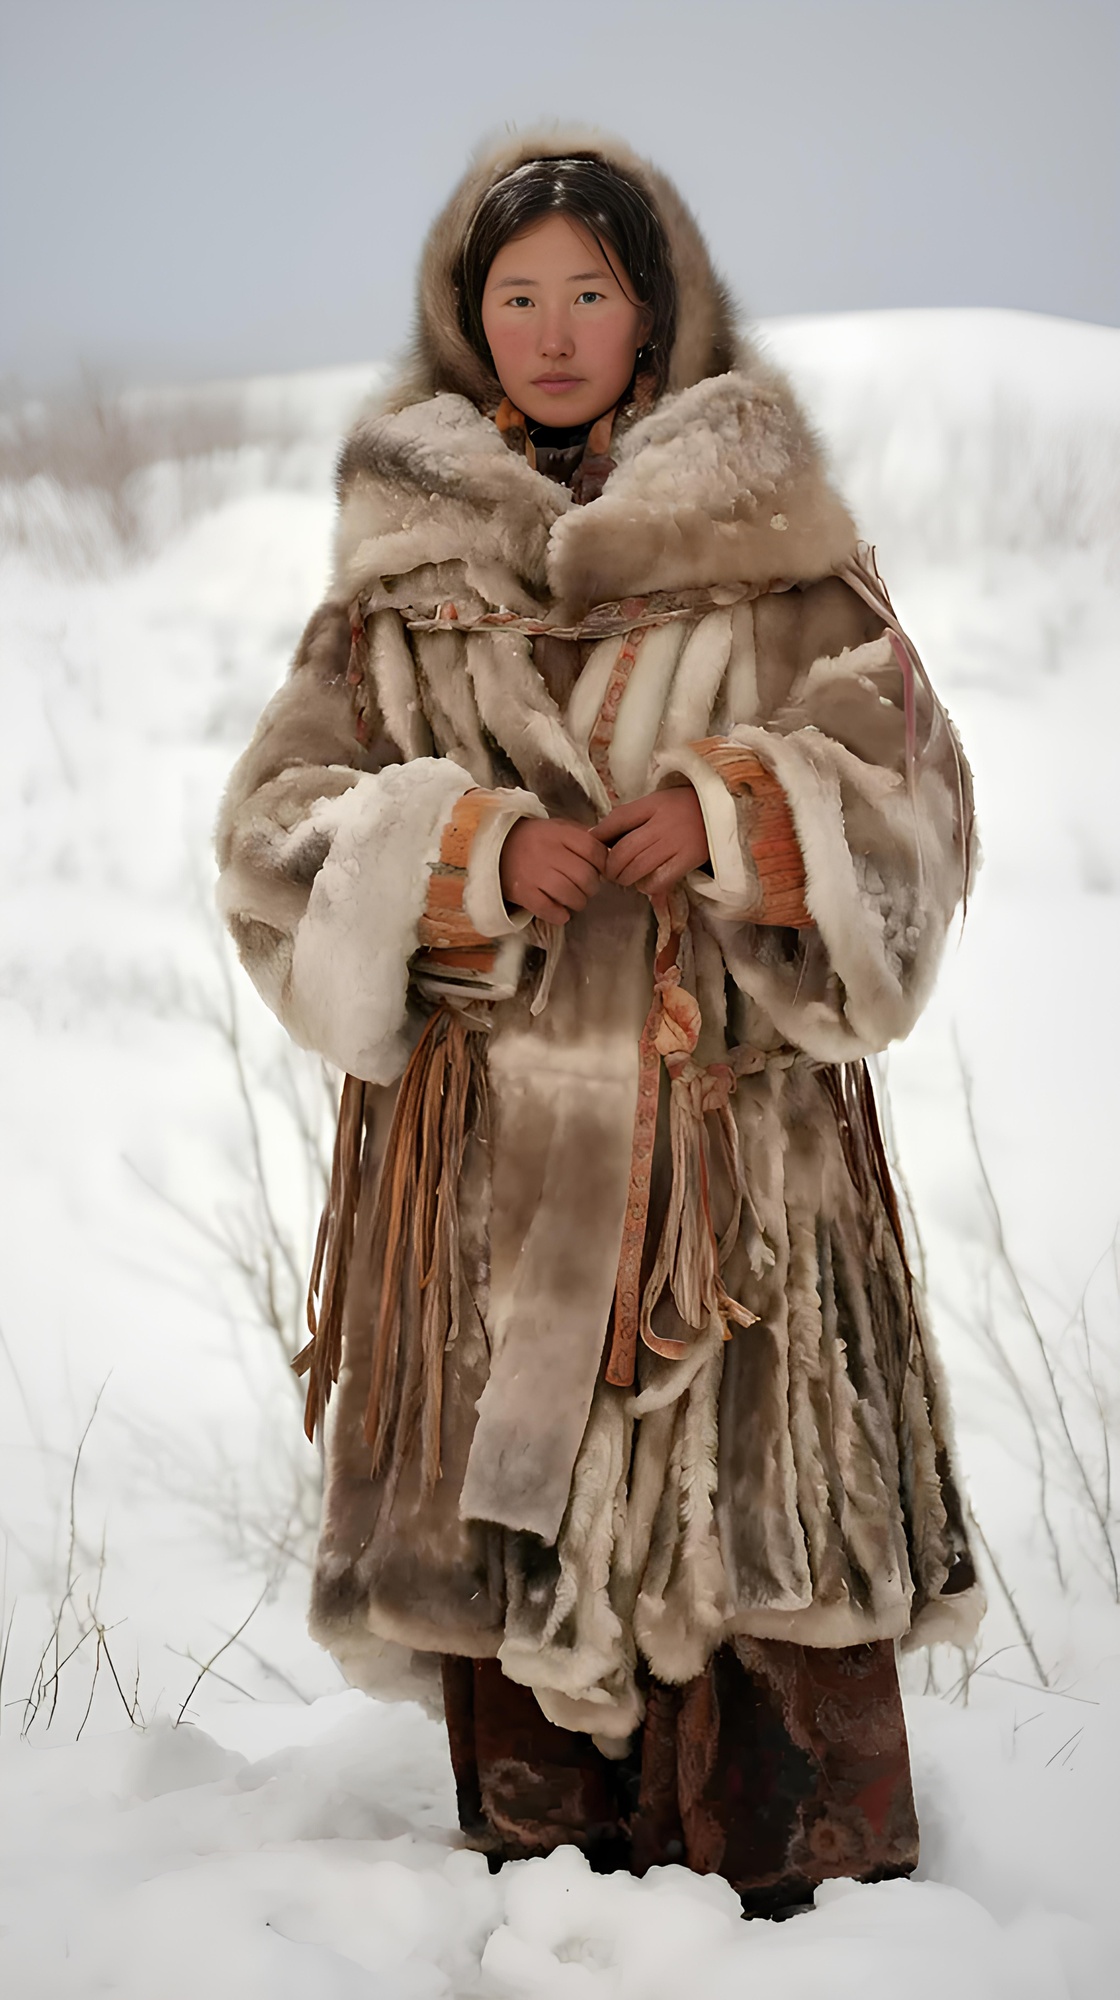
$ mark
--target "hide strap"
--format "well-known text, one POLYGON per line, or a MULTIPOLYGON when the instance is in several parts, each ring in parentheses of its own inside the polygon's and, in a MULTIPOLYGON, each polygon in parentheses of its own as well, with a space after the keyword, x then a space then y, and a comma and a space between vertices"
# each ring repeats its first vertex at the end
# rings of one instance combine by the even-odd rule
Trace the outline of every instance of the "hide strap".
POLYGON ((745 921, 800 929, 811 927, 814 921, 805 903, 805 866, 786 793, 781 783, 753 751, 733 739, 707 738, 689 746, 706 761, 736 800, 744 802, 745 838, 758 879, 760 894, 758 904, 744 913, 745 921))
POLYGON ((653 901, 658 923, 653 999, 639 1043, 639 1079, 629 1183, 614 1304, 612 1337, 606 1372, 607 1382, 628 1388, 634 1382, 638 1333, 649 1350, 671 1359, 683 1358, 695 1343, 657 1334, 652 1313, 668 1287, 681 1320, 699 1336, 718 1326, 729 1339, 732 1325, 750 1326, 758 1317, 728 1294, 719 1273, 736 1240, 745 1185, 736 1129, 728 1101, 737 1079, 730 1064, 699 1065, 693 1060, 701 1025, 700 1007, 683 976, 692 970, 687 898, 680 889, 653 901), (662 1062, 670 1079, 671 1195, 651 1271, 642 1287, 641 1268, 646 1236, 662 1062), (717 1239, 711 1206, 708 1116, 714 1114, 735 1207, 732 1221, 721 1239, 717 1239))
POLYGON ((370 647, 366 608, 360 599, 354 599, 349 608, 350 644, 346 679, 350 694, 356 740, 364 748, 369 747, 377 726, 377 708, 370 675, 370 647))
POLYGON ((760 585, 730 584, 662 591, 601 601, 580 618, 534 616, 503 609, 459 609, 452 599, 441 603, 432 614, 413 613, 404 618, 409 631, 439 630, 451 621, 462 634, 483 630, 503 630, 535 637, 541 636, 596 644, 605 638, 684 621, 693 622, 708 612, 755 599, 764 594, 760 585))
POLYGON ((609 758, 619 707, 636 664, 638 653, 647 634, 647 628, 626 631, 622 636, 604 695, 588 741, 588 756, 602 782, 612 808, 619 803, 619 797, 613 781, 609 758))

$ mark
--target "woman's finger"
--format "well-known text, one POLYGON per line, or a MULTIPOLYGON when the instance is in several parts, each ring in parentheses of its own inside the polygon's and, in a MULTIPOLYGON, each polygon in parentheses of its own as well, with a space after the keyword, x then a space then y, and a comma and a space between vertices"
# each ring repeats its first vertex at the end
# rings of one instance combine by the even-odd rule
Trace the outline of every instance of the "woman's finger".
POLYGON ((556 900, 539 886, 527 893, 523 907, 529 909, 533 915, 555 924, 565 925, 570 919, 572 912, 568 907, 556 900))
POLYGON ((595 827, 594 833, 600 842, 609 843, 616 841, 620 836, 645 823, 654 808, 656 795, 647 795, 641 798, 618 805, 595 827))
POLYGON ((575 882, 557 865, 552 865, 541 877, 540 886, 547 895, 571 911, 579 911, 585 907, 591 892, 585 890, 575 882))
POLYGON ((563 849, 589 866, 601 877, 609 857, 607 847, 594 831, 587 830, 573 823, 563 823, 563 849))
POLYGON ((607 869, 609 879, 620 880, 626 868, 645 853, 652 854, 658 843, 658 836, 655 829, 644 826, 618 840, 609 851, 607 869))
POLYGON ((673 861, 675 851, 674 846, 663 838, 650 838, 625 861, 614 878, 622 887, 634 887, 659 868, 673 861))
POLYGON ((600 870, 581 857, 569 852, 563 852, 555 859, 554 866, 556 872, 576 886, 587 900, 599 889, 602 877, 600 870))
POLYGON ((648 876, 632 884, 648 897, 663 894, 680 882, 689 871, 677 856, 671 861, 662 863, 648 876))

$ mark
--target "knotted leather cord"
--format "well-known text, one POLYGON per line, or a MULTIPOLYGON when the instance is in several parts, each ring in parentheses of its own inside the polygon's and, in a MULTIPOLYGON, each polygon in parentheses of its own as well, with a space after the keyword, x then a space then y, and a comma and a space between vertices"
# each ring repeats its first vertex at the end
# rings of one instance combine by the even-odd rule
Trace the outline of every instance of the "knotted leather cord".
POLYGON ((682 957, 690 959, 689 908, 686 894, 679 886, 667 896, 650 898, 658 923, 653 999, 639 1043, 639 1077, 629 1180, 605 1380, 627 1388, 634 1382, 638 1335, 650 1350, 671 1359, 683 1359, 693 1344, 657 1335, 652 1323, 653 1310, 668 1285, 683 1322, 700 1334, 718 1323, 728 1340, 732 1323, 747 1327, 758 1317, 728 1294, 719 1275, 738 1233, 730 1228, 717 1240, 710 1202, 710 1171, 706 1119, 710 1112, 719 1115, 721 1144, 731 1173, 737 1220, 747 1191, 728 1101, 737 1077, 730 1063, 701 1066, 693 1060, 701 1025, 701 1007, 682 979, 682 957), (650 1276, 640 1290, 640 1273, 645 1244, 662 1062, 669 1077, 672 1180, 670 1199, 650 1276))

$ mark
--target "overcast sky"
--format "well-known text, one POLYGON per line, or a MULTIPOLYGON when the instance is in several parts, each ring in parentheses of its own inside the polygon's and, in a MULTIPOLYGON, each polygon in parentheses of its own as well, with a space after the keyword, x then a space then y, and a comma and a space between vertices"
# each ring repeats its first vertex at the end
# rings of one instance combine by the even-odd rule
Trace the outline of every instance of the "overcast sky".
POLYGON ((546 117, 583 118, 617 130, 679 180, 740 300, 756 315, 915 305, 1002 305, 1120 324, 1120 0, 598 0, 0 0, 0 373, 39 383, 69 376, 82 363, 117 377, 157 380, 278 370, 383 357, 406 337, 419 239, 474 144, 489 131, 546 117))

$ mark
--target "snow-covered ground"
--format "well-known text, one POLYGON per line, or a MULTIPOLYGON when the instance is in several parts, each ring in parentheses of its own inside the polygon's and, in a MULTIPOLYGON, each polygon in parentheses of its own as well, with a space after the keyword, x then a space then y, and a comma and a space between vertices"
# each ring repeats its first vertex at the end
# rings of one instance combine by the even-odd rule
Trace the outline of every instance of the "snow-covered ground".
POLYGON ((413 1707, 385 1708, 346 1690, 301 1625, 315 1468, 281 1350, 298 1344, 298 1297, 328 1116, 323 1078, 291 1053, 243 981, 230 979, 210 915, 209 831, 219 790, 321 589, 329 545, 331 442, 376 370, 247 385, 244 441, 135 474, 129 516, 150 530, 126 560, 106 541, 104 500, 38 486, 0 496, 0 520, 32 519, 33 541, 0 561, 0 1214, 0 1505, 6 1544, 0 1706, 0 1991, 16 2000, 107 1994, 125 2000, 356 2000, 485 1994, 539 2000, 675 2000, 686 1994, 925 1999, 1102 2000, 1116 1989, 1115 1774, 1120 1765, 1120 1620, 1108 1546, 1120 1544, 1106 1451, 1120 1431, 1120 1067, 1112 1034, 1120 972, 1120 822, 1113 771, 1120 724, 1120 332, 1005 313, 914 312, 771 323, 763 333, 816 412, 902 614, 962 730, 975 767, 987 865, 928 1017, 884 1066, 899 1150, 922 1231, 935 1316, 955 1384, 962 1455, 992 1560, 990 1615, 977 1656, 911 1665, 908 1708, 925 1845, 917 1881, 822 1891, 814 1912, 783 1926, 741 1923, 726 1885, 666 1868, 644 1881, 593 1878, 570 1850, 490 1876, 457 1842, 442 1731, 413 1707), (998 1230, 969 1129, 967 1076, 975 1131, 1003 1224, 998 1230), (57 563, 72 528, 81 563, 57 563))

